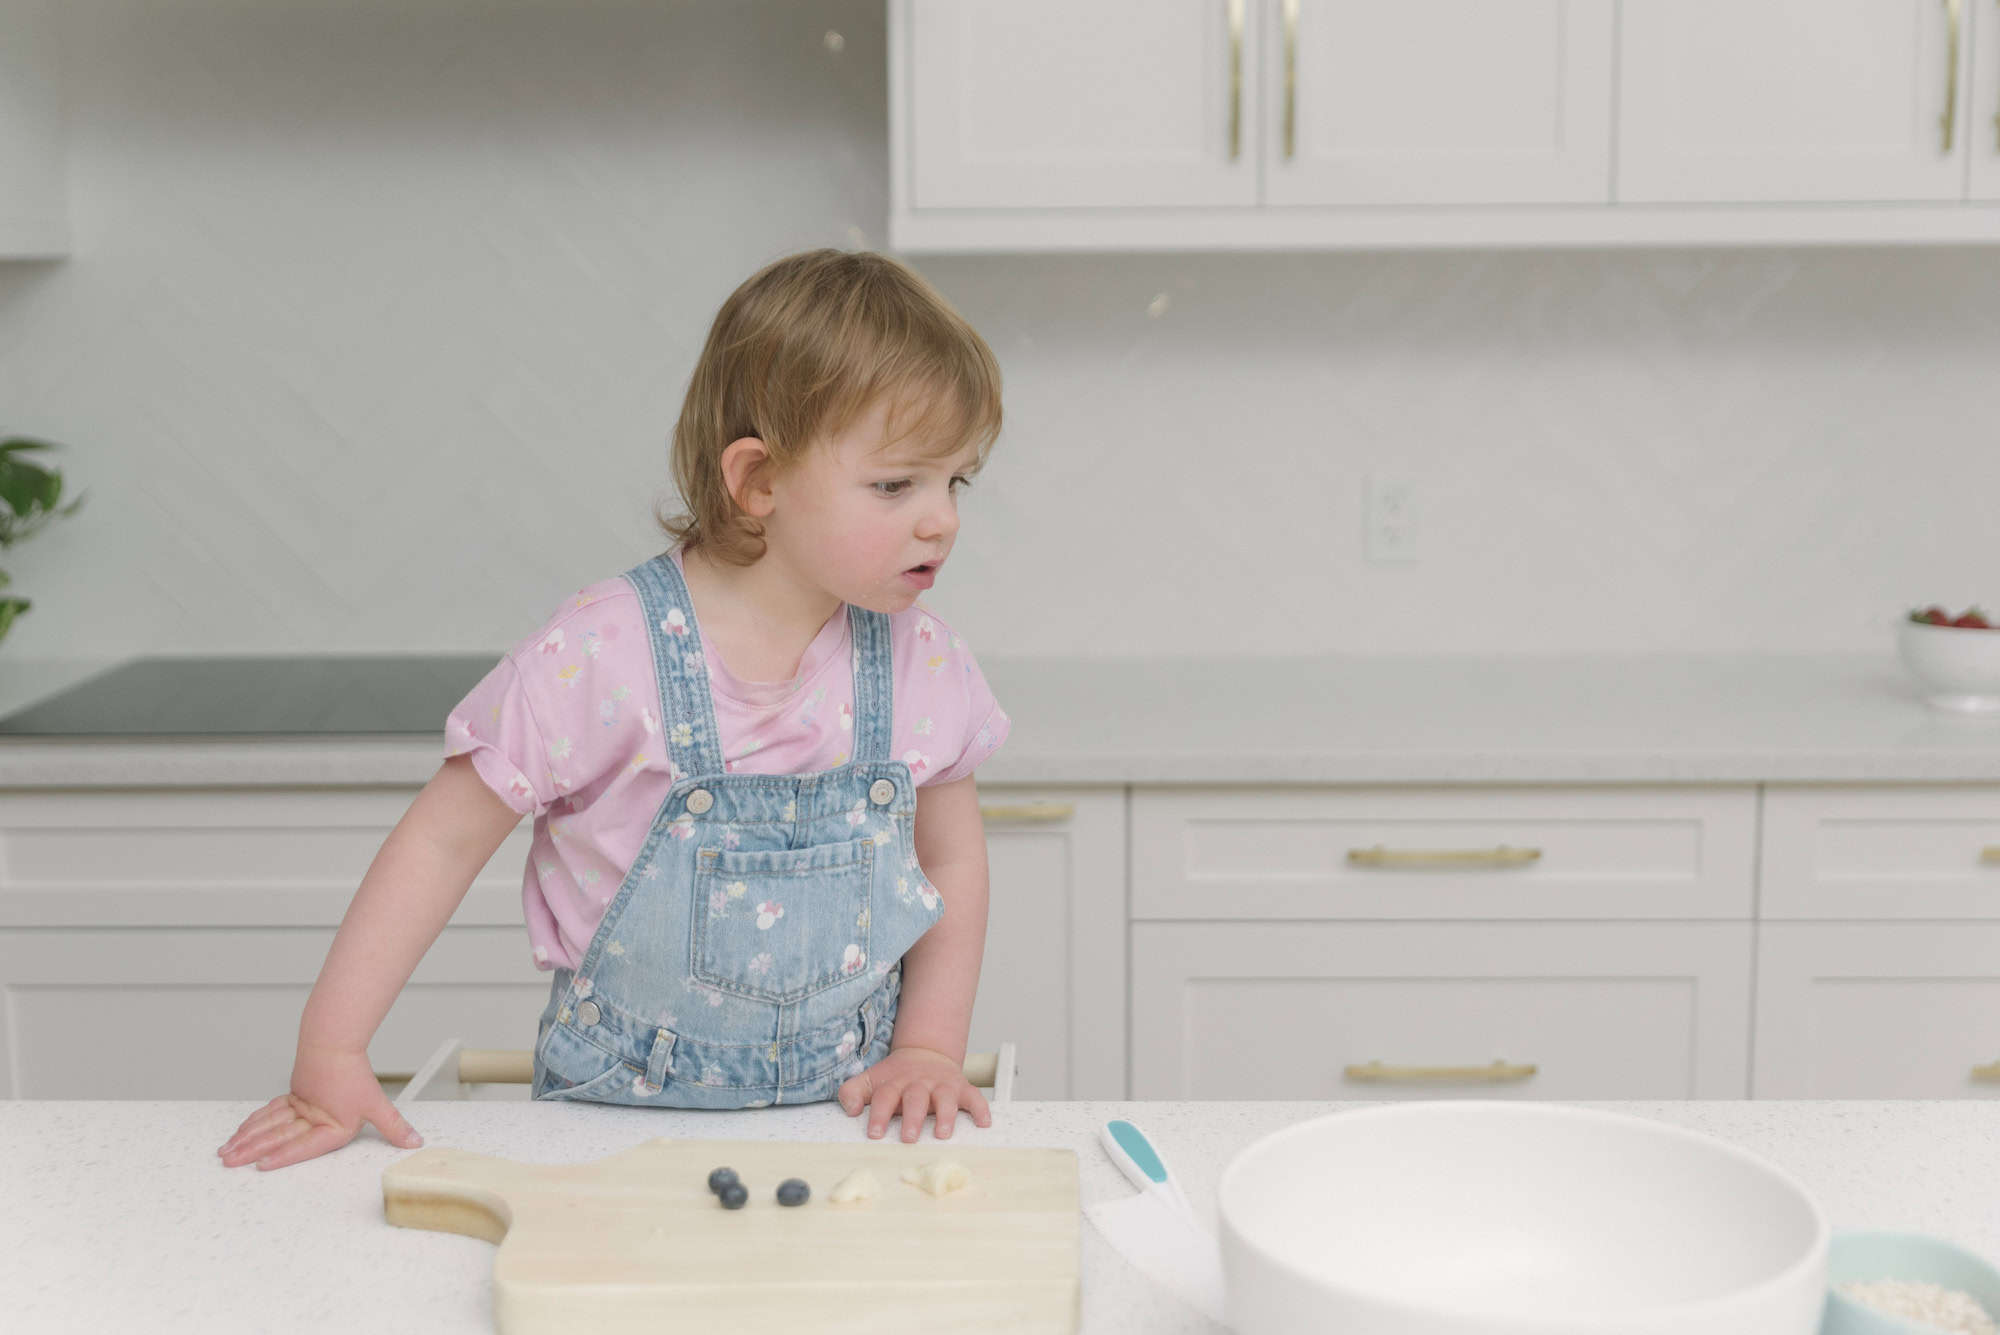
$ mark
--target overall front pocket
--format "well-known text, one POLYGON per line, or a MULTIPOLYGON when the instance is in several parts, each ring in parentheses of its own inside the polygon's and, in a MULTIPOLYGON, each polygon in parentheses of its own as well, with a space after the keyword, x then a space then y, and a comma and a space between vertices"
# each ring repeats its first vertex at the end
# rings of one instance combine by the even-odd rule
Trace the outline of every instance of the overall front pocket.
POLYGON ((698 855, 693 886, 691 972, 694 980, 736 994, 777 1003, 790 1003, 859 975, 870 963, 870 892, 874 871, 874 840, 868 838, 801 849, 746 851, 703 849, 698 855))

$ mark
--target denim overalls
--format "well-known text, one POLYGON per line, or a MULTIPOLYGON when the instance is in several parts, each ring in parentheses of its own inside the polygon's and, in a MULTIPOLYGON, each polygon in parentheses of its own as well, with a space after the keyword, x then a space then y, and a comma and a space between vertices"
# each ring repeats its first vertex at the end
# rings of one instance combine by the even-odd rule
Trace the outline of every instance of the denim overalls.
POLYGON ((944 913, 941 898, 918 866, 913 838, 915 785, 908 765, 889 758, 893 712, 888 616, 849 605, 854 691, 852 762, 839 768, 804 775, 725 773, 700 636, 685 581, 669 553, 625 572, 645 610, 661 705, 659 718, 677 778, 576 971, 557 969, 534 1053, 533 1097, 649 1106, 727 1109, 834 1099, 842 1082, 886 1056, 897 1007, 901 957, 944 913))

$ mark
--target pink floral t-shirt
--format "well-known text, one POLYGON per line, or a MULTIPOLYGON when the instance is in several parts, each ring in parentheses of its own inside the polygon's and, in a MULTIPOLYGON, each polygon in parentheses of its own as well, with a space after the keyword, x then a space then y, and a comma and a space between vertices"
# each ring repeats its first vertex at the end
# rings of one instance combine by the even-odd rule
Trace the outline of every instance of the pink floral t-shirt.
MULTIPOLYGON (((447 716, 445 756, 467 753, 480 776, 511 808, 536 818, 523 884, 524 911, 535 961, 540 968, 577 967, 679 773, 660 733, 661 702, 642 605, 631 584, 616 576, 585 587, 534 634, 516 645, 447 716)), ((734 676, 711 644, 704 649, 726 771, 799 775, 846 765, 853 736, 852 637, 844 604, 821 628, 789 681, 753 683, 734 676)), ((1005 741, 1011 727, 966 644, 933 611, 917 605, 889 616, 893 671, 892 757, 907 764, 918 787, 966 778, 1005 741)))

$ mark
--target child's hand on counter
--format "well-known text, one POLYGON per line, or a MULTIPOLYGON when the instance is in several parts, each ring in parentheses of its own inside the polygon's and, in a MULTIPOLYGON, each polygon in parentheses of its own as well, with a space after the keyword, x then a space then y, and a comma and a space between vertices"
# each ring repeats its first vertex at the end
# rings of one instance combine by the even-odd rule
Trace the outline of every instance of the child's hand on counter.
POLYGON ((983 1093, 965 1078, 962 1063, 937 1050, 913 1046, 894 1048, 884 1059, 842 1084, 837 1095, 843 1110, 853 1117, 873 1103, 867 1133, 870 1138, 881 1138, 899 1107, 902 1114, 902 1140, 914 1143, 920 1136, 926 1114, 935 1107, 935 1137, 948 1139, 962 1106, 980 1127, 991 1127, 991 1113, 983 1093))
POLYGON ((364 1051, 300 1047, 296 1059, 289 1093, 275 1098, 248 1117, 218 1152, 225 1167, 235 1167, 254 1161, 260 1170, 279 1168, 317 1157, 349 1143, 364 1121, 375 1126, 389 1144, 415 1149, 424 1142, 385 1095, 364 1051))

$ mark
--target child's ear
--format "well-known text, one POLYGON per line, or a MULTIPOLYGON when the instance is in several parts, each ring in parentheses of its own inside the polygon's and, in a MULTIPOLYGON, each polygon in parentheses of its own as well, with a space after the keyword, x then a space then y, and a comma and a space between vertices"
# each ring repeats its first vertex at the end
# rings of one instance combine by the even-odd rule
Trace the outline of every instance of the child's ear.
POLYGON ((753 518, 765 518, 775 507, 769 478, 771 457, 768 447, 757 437, 745 435, 726 447, 721 457, 721 470, 726 487, 738 506, 753 518))

